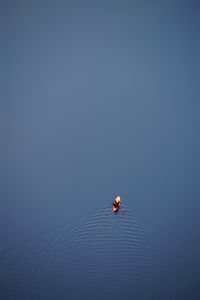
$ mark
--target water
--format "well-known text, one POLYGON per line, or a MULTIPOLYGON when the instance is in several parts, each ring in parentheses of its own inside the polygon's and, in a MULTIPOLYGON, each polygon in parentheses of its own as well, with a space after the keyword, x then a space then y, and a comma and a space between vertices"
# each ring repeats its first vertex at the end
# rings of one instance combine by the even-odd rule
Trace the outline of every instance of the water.
POLYGON ((176 272, 177 259, 170 259, 159 250, 154 247, 151 237, 147 230, 137 219, 133 212, 123 208, 119 213, 114 214, 109 206, 71 228, 64 226, 52 229, 36 237, 27 239, 13 249, 6 250, 3 255, 3 263, 0 276, 1 280, 0 289, 4 299, 189 299, 183 283, 178 278, 176 272))
POLYGON ((200 38, 199 1, 59 1, 1 1, 0 20, 1 51, 0 76, 0 229, 0 300, 65 299, 175 299, 200 300, 199 280, 200 274, 200 220, 199 216, 200 206, 200 117, 200 67, 200 38), (128 208, 135 210, 112 215, 110 207, 100 211, 108 202, 112 202, 117 193, 122 195, 128 208), (75 224, 79 217, 86 219, 75 224), (59 222, 64 225, 55 227, 59 222))

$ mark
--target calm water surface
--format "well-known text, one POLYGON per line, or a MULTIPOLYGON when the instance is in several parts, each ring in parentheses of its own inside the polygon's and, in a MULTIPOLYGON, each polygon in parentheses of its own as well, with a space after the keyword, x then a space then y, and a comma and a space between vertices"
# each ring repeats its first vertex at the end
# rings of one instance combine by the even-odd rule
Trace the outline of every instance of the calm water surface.
POLYGON ((180 281, 175 271, 179 261, 155 248, 152 242, 151 237, 144 225, 139 222, 133 212, 129 211, 123 207, 119 213, 113 214, 110 205, 94 215, 87 218, 72 228, 62 227, 52 229, 40 236, 25 240, 20 245, 16 245, 15 249, 10 249, 3 254, 3 268, 1 274, 1 291, 4 295, 4 299, 103 299, 188 299, 188 292, 185 288, 184 283, 180 281))

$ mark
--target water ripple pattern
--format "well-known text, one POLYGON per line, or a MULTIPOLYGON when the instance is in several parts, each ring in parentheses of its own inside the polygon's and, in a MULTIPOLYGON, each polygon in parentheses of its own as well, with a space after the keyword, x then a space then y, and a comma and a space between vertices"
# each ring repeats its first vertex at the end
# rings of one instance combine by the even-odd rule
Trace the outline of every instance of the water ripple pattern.
POLYGON ((13 251, 13 255, 5 254, 0 275, 0 295, 2 292, 3 299, 105 299, 186 299, 183 287, 177 279, 174 271, 176 262, 169 261, 162 255, 158 249, 154 249, 151 240, 143 226, 137 220, 132 212, 122 210, 116 214, 112 212, 110 207, 106 207, 105 209, 81 222, 76 226, 70 229, 62 228, 48 232, 45 239, 40 239, 30 240, 26 242, 26 247, 13 251))

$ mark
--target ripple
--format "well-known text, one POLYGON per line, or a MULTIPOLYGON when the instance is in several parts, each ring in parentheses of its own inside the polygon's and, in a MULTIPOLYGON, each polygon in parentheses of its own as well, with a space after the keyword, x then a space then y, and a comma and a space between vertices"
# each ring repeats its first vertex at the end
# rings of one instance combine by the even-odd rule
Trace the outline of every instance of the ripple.
POLYGON ((183 299, 184 290, 174 271, 176 265, 176 261, 167 260, 158 249, 154 249, 151 240, 144 227, 130 211, 121 211, 114 215, 108 206, 101 211, 81 222, 72 228, 56 228, 46 233, 46 239, 36 239, 24 241, 22 248, 13 249, 13 254, 7 253, 4 257, 3 267, 0 276, 0 290, 5 299, 117 299, 183 299))

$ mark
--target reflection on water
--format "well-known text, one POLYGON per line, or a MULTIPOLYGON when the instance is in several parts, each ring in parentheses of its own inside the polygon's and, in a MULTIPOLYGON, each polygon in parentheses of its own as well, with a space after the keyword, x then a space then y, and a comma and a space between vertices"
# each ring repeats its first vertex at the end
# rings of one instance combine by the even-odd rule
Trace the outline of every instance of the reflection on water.
POLYGON ((24 241, 23 245, 16 247, 3 255, 3 263, 0 275, 1 282, 0 288, 3 299, 183 299, 185 294, 181 283, 177 282, 177 278, 175 272, 173 272, 176 261, 169 262, 161 255, 160 251, 154 249, 149 238, 144 229, 131 212, 121 210, 117 215, 112 212, 110 206, 95 215, 83 221, 77 226, 69 230, 64 227, 58 229, 52 230, 46 234, 46 238, 41 238, 24 241))

